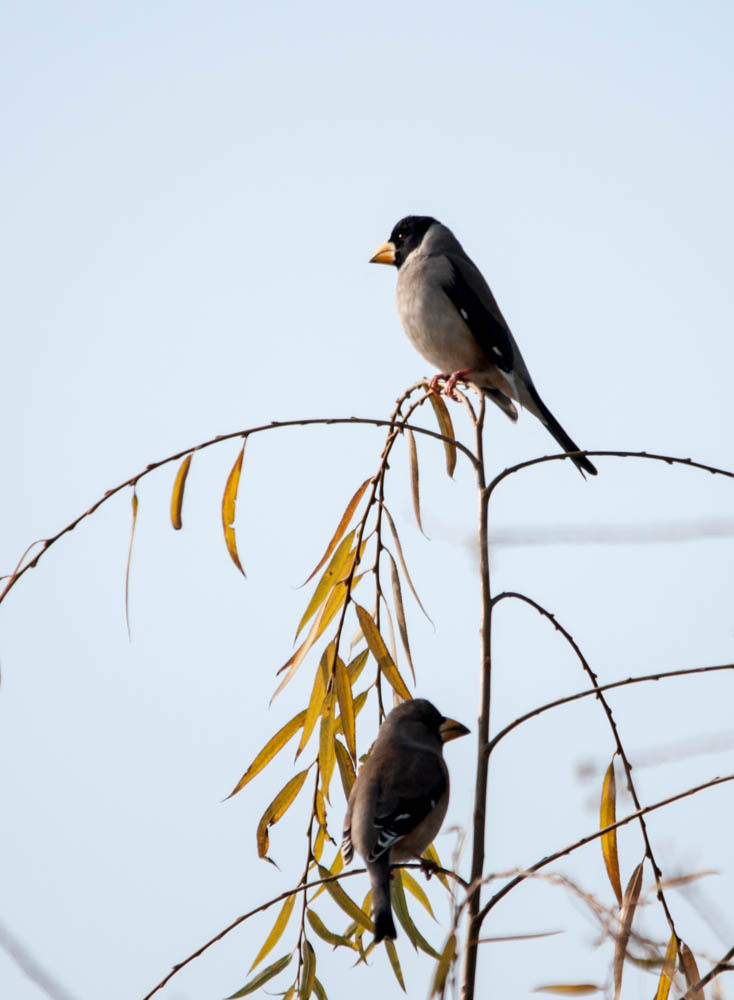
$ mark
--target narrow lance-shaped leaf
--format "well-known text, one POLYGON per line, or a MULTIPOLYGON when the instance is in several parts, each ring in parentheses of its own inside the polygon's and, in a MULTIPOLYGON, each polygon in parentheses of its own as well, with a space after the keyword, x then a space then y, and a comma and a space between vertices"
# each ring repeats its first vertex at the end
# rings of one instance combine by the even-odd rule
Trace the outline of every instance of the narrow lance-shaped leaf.
POLYGON ((594 984, 553 984, 543 985, 535 988, 534 992, 544 992, 562 996, 583 996, 602 991, 602 988, 594 984))
POLYGON ((333 691, 328 694, 324 704, 320 727, 319 742, 319 753, 318 758, 321 777, 321 790, 325 798, 330 802, 329 787, 335 763, 335 756, 334 739, 336 726, 335 713, 335 692, 333 691))
POLYGON ((620 916, 620 924, 615 945, 615 953, 613 967, 615 990, 615 1000, 619 1000, 620 995, 624 962, 634 916, 641 889, 644 863, 644 858, 634 871, 626 888, 623 899, 620 916))
POLYGON ((369 656, 369 650, 363 650, 347 665, 347 669, 352 686, 354 686, 364 667, 369 656))
POLYGON ((345 796, 348 801, 353 786, 356 779, 356 775, 352 761, 346 749, 339 739, 334 739, 334 745, 336 759, 345 796))
POLYGON ((383 640, 372 618, 364 608, 355 603, 355 608, 359 622, 371 653, 377 662, 382 673, 399 696, 407 700, 411 698, 409 691, 385 645, 383 640))
MULTIPOLYGON (((374 925, 372 921, 353 899, 351 899, 337 881, 326 882, 324 887, 337 905, 352 919, 369 932, 374 933, 374 925)), ((319 871, 322 878, 327 878, 333 873, 319 865, 319 871)))
POLYGON ((668 1000, 668 996, 670 991, 675 970, 677 955, 677 938, 674 932, 670 938, 664 959, 663 965, 655 997, 655 1000, 668 1000))
POLYGON ((193 453, 189 453, 183 460, 180 465, 176 475, 171 498, 171 507, 170 512, 172 525, 175 530, 180 530, 182 527, 182 506, 185 486, 193 455, 193 453))
POLYGON ((399 960, 396 947, 393 940, 385 937, 384 941, 386 950, 392 970, 403 992, 405 992, 405 985, 399 960))
POLYGON ((416 898, 427 911, 434 920, 436 919, 429 900, 424 890, 407 869, 401 869, 401 878, 405 888, 416 898))
POLYGON ((318 667, 315 674, 311 695, 304 719, 302 735, 296 753, 296 759, 308 743, 314 727, 322 711, 326 688, 326 682, 330 668, 327 664, 333 655, 333 641, 323 653, 318 667))
MULTIPOLYGON (((613 889, 619 905, 622 906, 622 895, 617 845, 617 832, 615 828, 600 837, 604 861, 610 882, 613 889)), ((614 767, 614 757, 611 762, 606 772, 603 783, 600 813, 600 828, 603 829, 616 823, 616 785, 614 767)))
POLYGON ((296 639, 304 626, 318 609, 327 596, 332 587, 344 576, 343 571, 349 562, 350 551, 356 530, 354 528, 343 540, 339 545, 321 579, 315 589, 311 599, 299 623, 296 633, 296 639))
POLYGON ((293 894, 286 899, 279 913, 274 925, 264 943, 253 962, 249 970, 250 973, 267 955, 277 943, 284 931, 291 915, 294 905, 296 896, 293 894))
POLYGON ((417 603, 427 620, 433 625, 433 621, 426 611, 418 595, 409 573, 395 525, 387 507, 383 505, 382 508, 388 521, 392 536, 395 543, 396 550, 400 564, 411 591, 417 603))
POLYGON ((304 583, 304 585, 310 581, 327 561, 344 533, 367 487, 373 479, 370 477, 359 487, 347 506, 334 534, 331 539, 324 554, 312 572, 304 583))
POLYGON ((234 526, 236 502, 246 442, 245 438, 238 456, 229 474, 222 499, 222 522, 226 546, 230 556, 235 565, 245 577, 245 574, 238 554, 234 526))
POLYGON ((680 963, 685 977, 688 990, 686 996, 686 1000, 704 1000, 704 993, 703 988, 691 989, 699 982, 701 978, 694 955, 686 944, 682 944, 680 955, 680 963))
POLYGON ((258 824, 257 831, 257 845, 259 857, 266 858, 269 845, 268 829, 279 821, 296 798, 303 785, 309 769, 305 769, 291 778, 276 796, 265 811, 258 824))
POLYGON ((390 560, 392 589, 393 593, 393 600, 401 639, 403 646, 413 679, 414 685, 416 682, 416 677, 409 644, 406 619, 402 597, 402 593, 399 576, 395 560, 388 550, 388 555, 390 560))
POLYGON ((356 744, 355 719, 351 683, 346 667, 341 658, 337 657, 334 676, 337 700, 339 705, 342 727, 347 746, 353 760, 357 761, 356 744))
POLYGON ((409 449, 411 492, 414 511, 419 530, 425 535, 421 519, 418 457, 417 454, 417 448, 414 435, 411 430, 407 430, 409 449))
POLYGON ((346 937, 332 932, 325 926, 317 913, 309 908, 306 914, 309 923, 314 931, 321 939, 335 947, 344 946, 356 951, 354 943, 346 937))
POLYGON ((391 898, 394 912, 405 931, 409 939, 416 949, 420 949, 435 959, 440 959, 439 954, 426 940, 415 925, 409 912, 403 886, 402 876, 405 872, 401 871, 393 874, 390 884, 391 898))
POLYGON ((295 734, 303 724, 306 714, 305 710, 300 712, 287 723, 269 740, 250 765, 227 798, 230 798, 239 792, 255 775, 261 771, 288 742, 295 734))
MULTIPOLYGON (((337 849, 334 859, 330 868, 328 869, 320 865, 318 867, 322 878, 326 878, 330 876, 338 875, 343 870, 344 864, 343 856, 341 850, 337 849)), ((326 891, 326 884, 319 887, 311 898, 311 905, 315 901, 317 897, 326 891)))
POLYGON ((299 991, 299 1000, 308 1000, 312 993, 314 984, 316 967, 316 958, 313 948, 308 940, 304 939, 302 950, 302 957, 303 963, 301 971, 301 975, 299 991))
POLYGON ((450 969, 456 953, 456 936, 452 932, 445 944, 435 971, 433 982, 431 989, 431 995, 435 995, 443 992, 450 969))
POLYGON ((132 511, 132 520, 126 567, 125 582, 125 613, 128 636, 130 637, 131 633, 130 628, 129 605, 129 585, 131 565, 131 560, 138 510, 138 499, 135 486, 133 486, 133 491, 131 499, 132 511))
POLYGON ((317 998, 317 1000, 328 1000, 326 992, 320 980, 316 977, 314 981, 313 991, 317 998))
MULTIPOLYGON (((443 398, 436 393, 430 392, 429 398, 438 422, 440 433, 446 437, 454 439, 455 435, 450 415, 443 398)), ((453 477, 457 459, 457 453, 455 444, 451 441, 444 441, 446 468, 449 477, 453 477)))
MULTIPOLYGON (((423 857, 427 860, 432 862, 439 868, 443 867, 435 847, 432 843, 423 853, 423 857)), ((441 872, 437 872, 436 876, 445 888, 448 890, 449 886, 447 876, 441 872)))
POLYGON ((285 969, 291 961, 292 953, 280 958, 257 975, 238 991, 230 996, 227 1000, 236 1000, 249 994, 254 992, 285 969))

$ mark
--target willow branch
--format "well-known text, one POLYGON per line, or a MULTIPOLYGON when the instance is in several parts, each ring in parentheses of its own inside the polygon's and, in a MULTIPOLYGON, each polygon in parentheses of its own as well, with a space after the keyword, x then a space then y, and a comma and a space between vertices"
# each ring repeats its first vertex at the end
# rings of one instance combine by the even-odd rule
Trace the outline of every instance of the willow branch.
POLYGON ((702 991, 705 985, 722 972, 727 971, 731 971, 732 967, 730 961, 734 956, 734 945, 705 976, 687 990, 682 1000, 689 1000, 696 995, 698 991, 702 991))

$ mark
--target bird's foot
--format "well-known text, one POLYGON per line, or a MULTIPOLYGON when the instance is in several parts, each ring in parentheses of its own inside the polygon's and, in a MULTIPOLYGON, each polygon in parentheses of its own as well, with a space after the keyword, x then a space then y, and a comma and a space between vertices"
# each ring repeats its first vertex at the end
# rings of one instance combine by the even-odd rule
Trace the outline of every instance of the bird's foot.
POLYGON ((419 859, 421 870, 428 881, 439 869, 439 866, 433 861, 427 858, 422 857, 419 859))
POLYGON ((428 390, 440 396, 443 390, 439 385, 439 382, 450 378, 449 373, 440 373, 435 375, 428 381, 428 390))
POLYGON ((475 371, 474 367, 457 371, 450 375, 444 387, 444 394, 456 402, 458 398, 454 392, 457 382, 466 380, 466 376, 475 371))

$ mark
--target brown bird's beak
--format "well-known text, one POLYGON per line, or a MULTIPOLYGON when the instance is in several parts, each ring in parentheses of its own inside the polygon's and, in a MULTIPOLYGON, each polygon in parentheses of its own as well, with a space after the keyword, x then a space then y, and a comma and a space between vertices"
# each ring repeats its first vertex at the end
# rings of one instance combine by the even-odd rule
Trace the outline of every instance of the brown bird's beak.
POLYGON ((468 734, 470 730, 459 722, 450 718, 444 718, 439 728, 439 732, 443 743, 444 743, 468 734))
POLYGON ((370 263, 395 264, 395 246, 390 240, 381 245, 375 253, 370 259, 370 263))

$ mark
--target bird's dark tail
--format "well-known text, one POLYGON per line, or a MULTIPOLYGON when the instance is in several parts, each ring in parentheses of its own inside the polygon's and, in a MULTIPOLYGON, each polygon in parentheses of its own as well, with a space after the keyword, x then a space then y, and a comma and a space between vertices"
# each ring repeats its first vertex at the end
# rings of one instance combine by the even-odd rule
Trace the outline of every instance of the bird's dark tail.
POLYGON ((387 937, 393 939, 397 937, 395 926, 392 918, 390 884, 390 860, 388 851, 375 861, 368 864, 372 893, 373 917, 375 928, 375 944, 387 937))
MULTIPOLYGON (((570 453, 580 450, 578 446, 565 431, 542 400, 531 382, 526 387, 533 405, 529 407, 547 428, 565 452, 570 453)), ((576 456, 572 455, 571 460, 581 472, 591 475, 597 475, 597 468, 584 456, 576 456)))

